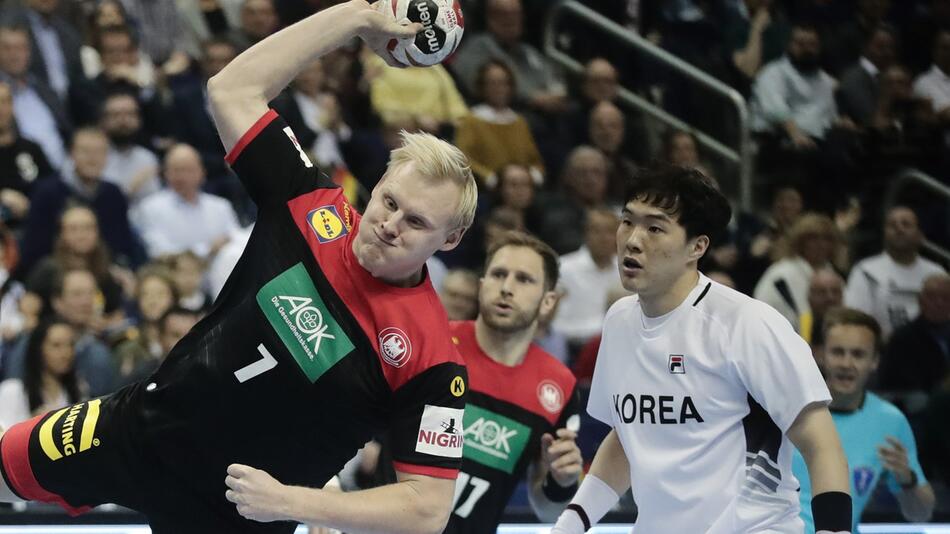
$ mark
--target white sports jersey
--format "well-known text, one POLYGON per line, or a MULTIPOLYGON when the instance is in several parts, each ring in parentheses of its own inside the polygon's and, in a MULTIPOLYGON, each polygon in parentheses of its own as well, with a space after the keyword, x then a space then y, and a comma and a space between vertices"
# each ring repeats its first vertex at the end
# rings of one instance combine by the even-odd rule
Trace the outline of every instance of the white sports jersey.
POLYGON ((893 331, 916 318, 919 312, 918 295, 926 278, 934 274, 941 274, 945 272, 938 264, 919 257, 909 266, 898 264, 886 252, 859 261, 851 271, 844 297, 845 305, 858 309, 873 316, 881 326, 884 339, 888 338, 893 331))
POLYGON ((645 318, 637 296, 622 298, 607 313, 588 406, 589 414, 615 428, 630 463, 632 488, 639 512, 635 534, 682 533, 736 534, 756 532, 801 533, 804 525, 799 518, 798 483, 790 470, 793 447, 784 434, 805 406, 831 401, 829 393, 807 344, 794 332, 787 320, 771 307, 701 276, 697 285, 680 306, 662 317, 645 318))

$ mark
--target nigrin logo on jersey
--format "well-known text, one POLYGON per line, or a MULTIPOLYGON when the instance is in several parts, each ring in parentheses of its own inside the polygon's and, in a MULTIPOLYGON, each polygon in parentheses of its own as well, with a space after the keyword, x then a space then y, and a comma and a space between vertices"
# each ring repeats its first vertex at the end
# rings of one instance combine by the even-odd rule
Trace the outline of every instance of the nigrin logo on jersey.
POLYGON ((328 205, 311 210, 307 215, 307 220, 311 227, 315 233, 318 240, 321 244, 329 243, 347 234, 350 225, 345 225, 334 205, 328 205))
POLYGON ((673 354, 669 354, 669 372, 672 374, 685 374, 685 356, 681 355, 673 354))
POLYGON ((463 436, 463 430, 462 423, 465 412, 461 409, 429 405, 425 405, 417 437, 416 451, 428 454, 445 457, 458 458, 462 456, 463 436))
POLYGON ((405 332, 398 328, 394 327, 387 327, 379 332, 378 336, 379 350, 385 362, 397 368, 405 365, 411 357, 412 347, 409 339, 405 332))
POLYGON ((99 416, 101 400, 96 399, 88 402, 61 409, 46 419, 40 428, 39 439, 41 447, 47 457, 54 461, 77 453, 86 451, 93 447, 99 446, 100 440, 94 437, 95 431, 99 416), (55 427, 64 414, 67 414, 55 438, 54 436, 55 427))
POLYGON ((637 396, 629 393, 621 398, 619 394, 613 395, 614 407, 621 421, 628 424, 638 422, 637 414, 639 410, 639 424, 656 424, 659 417, 659 424, 684 424, 691 419, 703 424, 704 419, 699 413, 690 396, 686 396, 679 400, 672 396, 664 396, 640 395, 638 404, 637 396), (675 404, 679 405, 679 417, 675 418, 675 404))

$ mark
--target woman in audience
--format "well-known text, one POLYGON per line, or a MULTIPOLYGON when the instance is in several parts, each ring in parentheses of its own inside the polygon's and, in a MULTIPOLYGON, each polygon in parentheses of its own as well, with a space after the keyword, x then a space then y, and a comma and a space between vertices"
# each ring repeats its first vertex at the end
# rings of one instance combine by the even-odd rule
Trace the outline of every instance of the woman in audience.
POLYGON ((116 366, 119 371, 120 379, 124 384, 142 363, 163 357, 159 336, 160 332, 159 323, 164 314, 178 303, 178 294, 172 275, 166 268, 154 265, 145 267, 139 272, 135 303, 136 325, 125 330, 123 339, 119 340, 113 352, 116 359, 116 366))
POLYGON ((84 388, 77 377, 74 366, 76 334, 72 326, 61 319, 53 318, 39 324, 31 334, 28 342, 23 377, 22 379, 9 379, 0 383, 0 427, 8 428, 13 424, 28 419, 34 415, 61 408, 81 401, 85 397, 84 388))
POLYGON ((469 158, 473 172, 483 180, 497 169, 509 164, 521 164, 539 177, 543 175, 543 163, 527 121, 511 107, 515 92, 515 79, 508 66, 498 60, 489 60, 479 69, 477 77, 479 103, 471 108, 471 113, 462 119, 457 129, 455 143, 469 158))
POLYGON ((540 174, 537 179, 531 174, 529 169, 523 165, 517 164, 508 164, 489 176, 485 185, 493 192, 492 199, 494 209, 503 209, 514 213, 517 217, 519 228, 524 228, 526 223, 525 219, 527 211, 534 201, 537 188, 541 185, 540 174))

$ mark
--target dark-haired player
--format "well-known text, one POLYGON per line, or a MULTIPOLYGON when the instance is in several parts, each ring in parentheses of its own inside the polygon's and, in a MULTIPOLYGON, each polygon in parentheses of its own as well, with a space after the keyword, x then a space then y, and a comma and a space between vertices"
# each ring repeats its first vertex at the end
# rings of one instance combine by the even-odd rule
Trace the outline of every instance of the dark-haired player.
POLYGON ((794 443, 806 460, 815 495, 811 503, 818 532, 850 532, 851 510, 847 464, 827 407, 830 396, 808 348, 781 315, 766 305, 708 279, 697 270, 697 262, 730 220, 728 201, 700 171, 666 166, 645 170, 633 180, 627 192, 617 239, 619 267, 623 286, 637 295, 621 299, 607 313, 588 406, 590 414, 613 428, 599 448, 588 475, 552 531, 557 534, 580 534, 603 516, 631 486, 639 510, 636 533, 682 532, 711 534, 762 533, 802 533, 796 482, 790 467, 794 443))
POLYGON ((476 201, 475 182, 460 150, 429 135, 406 133, 361 218, 346 201, 340 189, 317 171, 285 122, 266 105, 307 64, 358 35, 391 61, 385 43, 414 35, 420 26, 404 27, 388 20, 364 1, 353 0, 321 12, 261 41, 230 63, 208 85, 216 123, 231 164, 260 211, 250 241, 209 314, 179 342, 152 376, 117 393, 17 424, 2 435, 0 500, 18 498, 58 503, 75 514, 92 505, 112 501, 144 512, 155 533, 293 532, 291 522, 260 523, 281 518, 358 532, 439 533, 448 519, 463 447, 458 425, 463 416, 465 369, 449 335, 447 319, 423 267, 434 251, 454 248, 472 220, 476 201), (318 490, 373 435, 391 428, 398 483, 363 492, 343 493, 318 490), (290 487, 290 496, 277 503, 255 499, 260 487, 290 487))

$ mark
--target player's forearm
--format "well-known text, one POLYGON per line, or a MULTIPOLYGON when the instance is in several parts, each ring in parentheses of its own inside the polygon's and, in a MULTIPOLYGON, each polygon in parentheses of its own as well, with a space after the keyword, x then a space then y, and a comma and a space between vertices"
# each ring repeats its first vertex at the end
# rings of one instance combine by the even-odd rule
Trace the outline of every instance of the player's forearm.
POLYGON ((528 494, 529 502, 538 519, 543 522, 554 522, 570 501, 569 497, 560 502, 553 501, 547 497, 543 489, 547 472, 541 468, 533 465, 529 472, 529 479, 530 481, 528 494))
POLYGON ((415 487, 413 481, 406 481, 367 490, 346 493, 298 487, 288 488, 288 519, 303 523, 320 525, 347 532, 358 532, 362 534, 385 533, 399 534, 438 533, 443 530, 449 517, 452 494, 438 495, 426 494, 415 487))
POLYGON ((619 495, 623 495, 631 486, 629 462, 615 430, 612 430, 606 437, 598 448, 588 473, 596 476, 608 485, 619 495))
POLYGON ((359 10, 368 8, 368 4, 361 0, 353 0, 322 11, 270 36, 251 47, 237 57, 209 81, 209 95, 214 99, 234 98, 242 100, 251 99, 262 100, 266 103, 275 98, 305 66, 357 35, 366 18, 359 15, 359 10))
POLYGON ((902 491, 897 496, 898 501, 903 515, 906 520, 914 522, 926 522, 931 518, 935 505, 935 495, 932 487, 928 484, 920 484, 911 489, 902 491))

